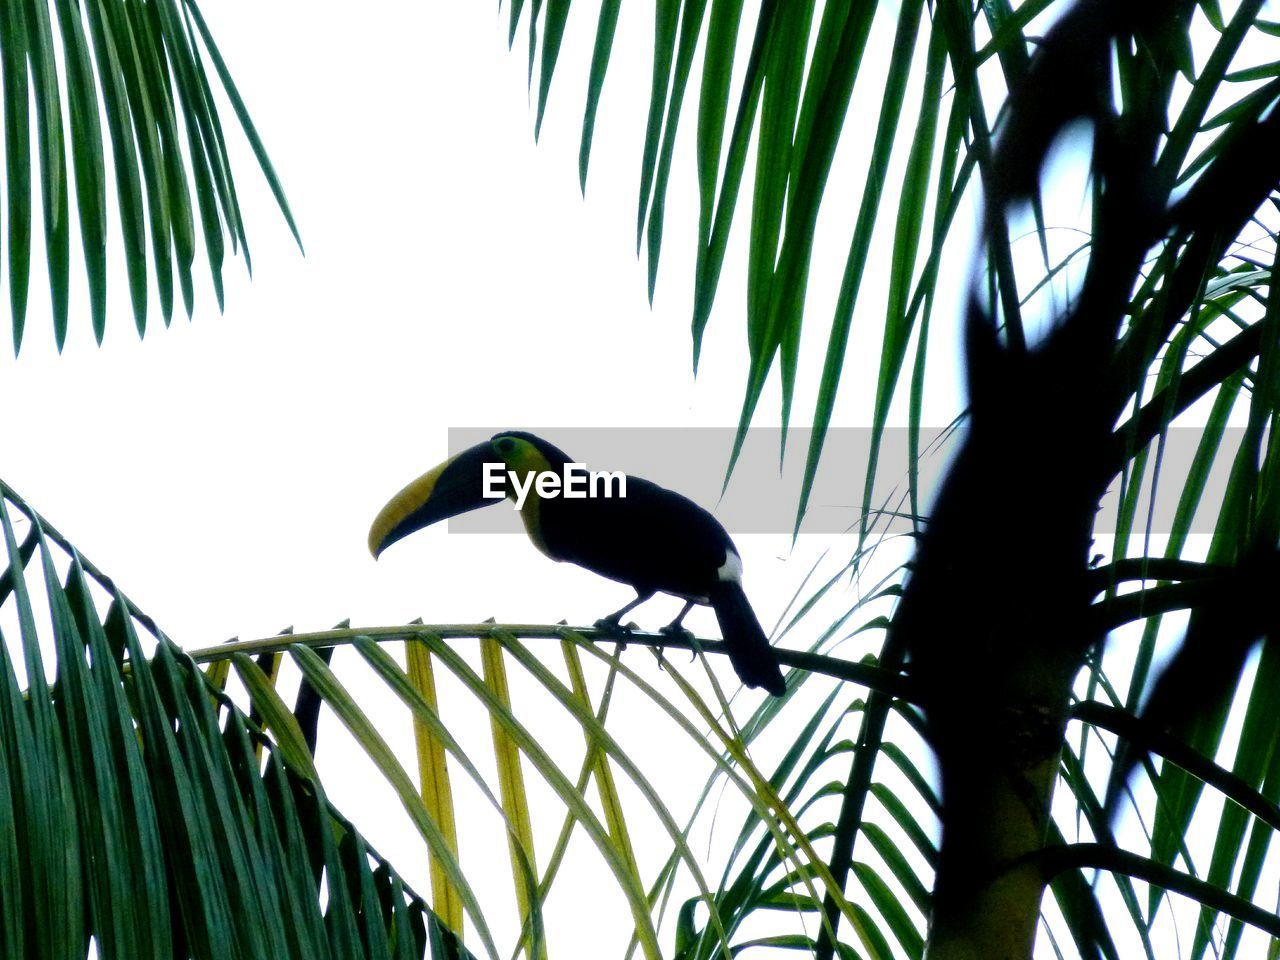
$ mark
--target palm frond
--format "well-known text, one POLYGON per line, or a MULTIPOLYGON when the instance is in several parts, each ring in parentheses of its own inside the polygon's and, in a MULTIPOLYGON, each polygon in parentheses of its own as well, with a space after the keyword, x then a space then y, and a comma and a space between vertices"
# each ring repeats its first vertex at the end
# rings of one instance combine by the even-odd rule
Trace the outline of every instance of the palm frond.
POLYGON ((268 956, 292 957, 451 958, 470 956, 391 866, 327 800, 292 718, 252 660, 235 659, 280 743, 271 739, 204 672, 10 488, 0 484, 0 526, 6 550, 0 618, 7 635, 0 643, 0 819, 7 841, 0 846, 0 873, 4 877, 0 948, 7 956, 137 958, 268 956))
MULTIPOLYGON (((714 716, 719 712, 668 664, 666 668, 692 709, 684 711, 631 668, 597 649, 597 639, 618 640, 595 630, 486 623, 470 625, 413 625, 369 629, 351 628, 225 644, 191 652, 194 661, 209 664, 230 658, 245 664, 249 655, 284 650, 311 682, 322 703, 330 705, 374 757, 407 808, 421 805, 372 733, 369 711, 382 699, 375 696, 362 707, 311 650, 353 646, 448 756, 480 790, 512 841, 514 880, 526 895, 517 905, 530 949, 536 953, 550 932, 543 930, 542 905, 550 894, 570 829, 583 828, 614 878, 636 921, 635 941, 649 957, 664 955, 656 938, 667 894, 678 875, 694 885, 695 899, 709 910, 707 928, 698 937, 708 955, 721 955, 730 945, 734 926, 721 921, 717 898, 688 842, 692 823, 681 827, 653 783, 589 703, 599 695, 603 709, 615 680, 623 681, 650 701, 671 725, 671 732, 704 756, 753 812, 751 822, 766 826, 763 842, 816 902, 833 888, 827 871, 773 780, 762 776, 744 751, 778 711, 755 715, 744 727, 743 740, 714 716), (391 641, 405 641, 429 654, 436 685, 443 675, 469 693, 487 712, 494 729, 495 770, 504 764, 535 772, 564 807, 564 825, 556 836, 547 817, 528 819, 508 776, 493 787, 467 753, 482 747, 438 713, 411 681, 408 672, 382 648, 391 641), (673 843, 673 858, 647 892, 628 836, 637 817, 657 824, 673 843), (496 667, 488 662, 483 678, 455 646, 473 638, 490 648, 484 663, 498 656, 521 667, 518 687, 533 681, 539 704, 533 713, 492 682, 496 667), (535 732, 546 722, 553 704, 584 730, 584 751, 570 764, 581 772, 574 778, 565 767, 563 741, 552 751, 535 732), (558 638, 566 658, 568 682, 560 680, 526 644, 558 638), (602 694, 590 694, 592 673, 578 660, 584 652, 605 668, 602 694), (616 771, 640 797, 640 806, 625 805, 614 780, 616 771), (534 848, 555 850, 540 880, 531 852, 534 848), (600 800, 593 801, 586 788, 594 776, 600 800), (557 837, 548 848, 540 835, 557 837)), ((853 675, 863 682, 894 682, 891 674, 867 664, 847 664, 816 651, 783 653, 783 659, 853 675)), ((444 913, 443 890, 467 890, 465 863, 443 857, 432 839, 432 856, 445 862, 446 884, 433 884, 438 909, 444 913)), ((629 645, 703 646, 703 642, 632 633, 629 645)), ((853 929, 874 930, 877 922, 837 895, 853 929)), ((251 701, 264 695, 263 716, 274 716, 273 696, 256 683, 246 686, 251 701)), ((487 908, 474 900, 466 910, 472 921, 487 908)))
POLYGON ((66 340, 71 303, 72 227, 78 222, 93 333, 100 343, 105 332, 108 296, 107 253, 112 205, 117 209, 132 310, 139 335, 145 330, 153 292, 166 326, 174 313, 175 287, 189 316, 193 308, 199 232, 219 308, 223 300, 222 273, 227 247, 250 263, 247 237, 217 99, 225 96, 294 238, 301 241, 280 182, 196 0, 157 0, 150 2, 35 0, 9 4, 0 20, 0 71, 3 75, 7 204, 5 213, 9 299, 15 351, 24 338, 36 224, 43 223, 43 260, 47 263, 55 341, 60 350, 66 340), (31 169, 32 143, 38 155, 38 176, 31 169))

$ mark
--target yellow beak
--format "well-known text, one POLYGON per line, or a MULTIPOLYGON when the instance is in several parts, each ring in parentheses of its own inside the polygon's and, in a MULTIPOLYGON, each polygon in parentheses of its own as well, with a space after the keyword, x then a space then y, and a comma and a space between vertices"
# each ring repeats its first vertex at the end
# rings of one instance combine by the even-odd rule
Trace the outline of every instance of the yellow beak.
POLYGON ((502 495, 492 499, 484 495, 485 463, 490 462, 505 467, 488 442, 483 442, 447 460, 413 481, 392 497, 375 518, 368 535, 368 547, 375 560, 386 547, 421 528, 456 515, 499 502, 506 497, 505 481, 495 485, 502 495))

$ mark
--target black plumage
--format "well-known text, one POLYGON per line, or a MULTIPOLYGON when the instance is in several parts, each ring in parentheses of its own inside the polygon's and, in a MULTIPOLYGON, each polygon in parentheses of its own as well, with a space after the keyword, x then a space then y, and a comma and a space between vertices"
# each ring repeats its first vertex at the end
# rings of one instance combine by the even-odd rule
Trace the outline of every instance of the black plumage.
MULTIPOLYGON (((627 476, 626 498, 546 499, 539 504, 539 522, 544 551, 555 560, 571 562, 613 580, 633 586, 639 603, 660 592, 713 607, 734 669, 747 686, 763 687, 777 696, 785 692, 785 684, 774 653, 740 583, 741 559, 728 533, 712 514, 687 497, 638 476, 627 476)), ((539 447, 557 469, 570 459, 544 440, 539 447)))

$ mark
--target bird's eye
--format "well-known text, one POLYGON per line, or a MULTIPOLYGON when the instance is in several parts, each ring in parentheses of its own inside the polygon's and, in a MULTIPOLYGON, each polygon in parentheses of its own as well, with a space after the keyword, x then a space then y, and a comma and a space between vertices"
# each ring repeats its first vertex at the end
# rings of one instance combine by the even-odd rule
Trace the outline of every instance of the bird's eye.
POLYGON ((499 453, 508 454, 512 452, 515 448, 515 441, 510 438, 502 438, 497 441, 496 446, 499 453))

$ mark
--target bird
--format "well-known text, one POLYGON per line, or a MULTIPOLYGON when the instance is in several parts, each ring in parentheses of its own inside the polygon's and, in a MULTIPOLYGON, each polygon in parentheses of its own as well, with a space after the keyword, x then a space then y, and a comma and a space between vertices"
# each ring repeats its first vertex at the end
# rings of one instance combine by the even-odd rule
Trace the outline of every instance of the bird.
POLYGON ((547 472, 563 477, 566 466, 577 463, 550 442, 526 431, 505 431, 454 456, 408 484, 381 509, 371 527, 367 544, 375 560, 389 545, 433 523, 507 499, 516 500, 524 527, 533 544, 553 561, 573 563, 609 579, 632 586, 636 599, 596 622, 596 627, 622 633, 621 617, 660 592, 684 599, 685 607, 661 632, 671 635, 687 633, 681 622, 694 605, 708 605, 714 610, 732 666, 743 683, 781 697, 787 690, 779 661, 743 590, 741 556, 728 533, 710 512, 683 495, 632 474, 625 477, 625 496, 541 496, 533 478, 547 472))

